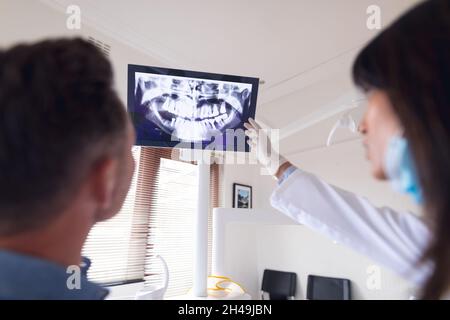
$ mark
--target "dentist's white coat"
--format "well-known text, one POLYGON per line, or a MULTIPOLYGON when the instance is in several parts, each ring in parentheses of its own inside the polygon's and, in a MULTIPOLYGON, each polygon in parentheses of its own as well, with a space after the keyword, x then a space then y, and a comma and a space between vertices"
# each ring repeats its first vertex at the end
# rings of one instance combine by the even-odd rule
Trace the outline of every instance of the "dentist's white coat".
POLYGON ((408 212, 400 213, 386 207, 376 208, 365 198, 329 185, 310 173, 297 169, 286 178, 274 191, 271 198, 271 205, 296 221, 341 243, 371 258, 376 262, 389 268, 415 283, 419 285, 423 284, 430 271, 430 265, 417 268, 416 263, 426 247, 430 237, 430 233, 424 222, 418 217, 408 212))

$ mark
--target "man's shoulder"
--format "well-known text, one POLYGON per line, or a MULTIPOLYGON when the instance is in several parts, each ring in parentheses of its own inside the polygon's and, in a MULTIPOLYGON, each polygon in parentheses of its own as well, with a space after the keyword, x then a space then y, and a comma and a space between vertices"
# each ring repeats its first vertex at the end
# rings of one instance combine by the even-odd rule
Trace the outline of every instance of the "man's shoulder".
POLYGON ((70 300, 74 299, 89 300, 94 300, 103 299, 108 295, 108 290, 87 280, 86 276, 78 268, 68 268, 46 260, 10 251, 0 250, 0 299, 19 300, 40 299, 47 300, 70 300))

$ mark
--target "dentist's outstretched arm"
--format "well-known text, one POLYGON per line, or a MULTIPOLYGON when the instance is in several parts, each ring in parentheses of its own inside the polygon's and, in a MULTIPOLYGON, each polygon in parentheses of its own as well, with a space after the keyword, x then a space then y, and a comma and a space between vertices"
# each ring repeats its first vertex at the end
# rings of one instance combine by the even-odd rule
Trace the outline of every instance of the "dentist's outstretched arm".
MULTIPOLYGON (((417 284, 421 284, 426 278, 430 271, 430 265, 418 267, 416 265, 428 243, 430 236, 429 230, 421 219, 408 212, 400 213, 386 207, 375 207, 365 198, 333 186, 323 181, 314 175, 295 167, 282 157, 277 168, 273 167, 266 155, 272 151, 257 150, 257 159, 273 173, 279 180, 279 184, 272 194, 271 201, 272 206, 299 223, 312 229, 371 258, 378 263, 386 266, 417 284)), ((260 134, 264 134, 256 122, 250 118, 249 123, 245 125, 252 149, 266 149, 266 145, 260 145, 262 140, 260 134)), ((269 140, 267 149, 272 149, 269 140)))

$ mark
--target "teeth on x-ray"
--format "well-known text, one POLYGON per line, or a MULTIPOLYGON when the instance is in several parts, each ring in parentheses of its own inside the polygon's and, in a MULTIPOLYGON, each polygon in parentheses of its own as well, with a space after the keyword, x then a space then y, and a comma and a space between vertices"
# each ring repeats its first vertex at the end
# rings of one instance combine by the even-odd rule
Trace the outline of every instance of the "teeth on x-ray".
POLYGON ((225 132, 226 129, 233 128, 240 124, 244 109, 249 103, 249 98, 251 94, 251 85, 247 84, 215 81, 208 81, 186 78, 176 78, 168 76, 157 76, 141 75, 137 82, 138 88, 142 93, 141 105, 145 105, 148 111, 146 117, 167 134, 171 134, 183 141, 202 141, 210 139, 213 134, 225 132))

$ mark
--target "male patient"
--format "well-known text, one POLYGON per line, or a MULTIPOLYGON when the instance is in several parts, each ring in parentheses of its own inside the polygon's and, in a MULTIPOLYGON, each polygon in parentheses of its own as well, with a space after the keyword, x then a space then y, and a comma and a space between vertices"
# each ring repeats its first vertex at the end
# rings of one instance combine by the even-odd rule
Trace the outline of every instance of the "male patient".
POLYGON ((127 193, 134 168, 131 150, 134 140, 134 132, 124 107, 113 88, 113 75, 110 63, 94 46, 81 39, 59 39, 28 45, 19 45, 5 51, 0 50, 0 299, 104 299, 108 291, 90 282, 82 275, 79 288, 68 285, 68 278, 72 275, 66 267, 80 265, 83 244, 90 230, 96 223, 113 217, 120 209, 127 193))

